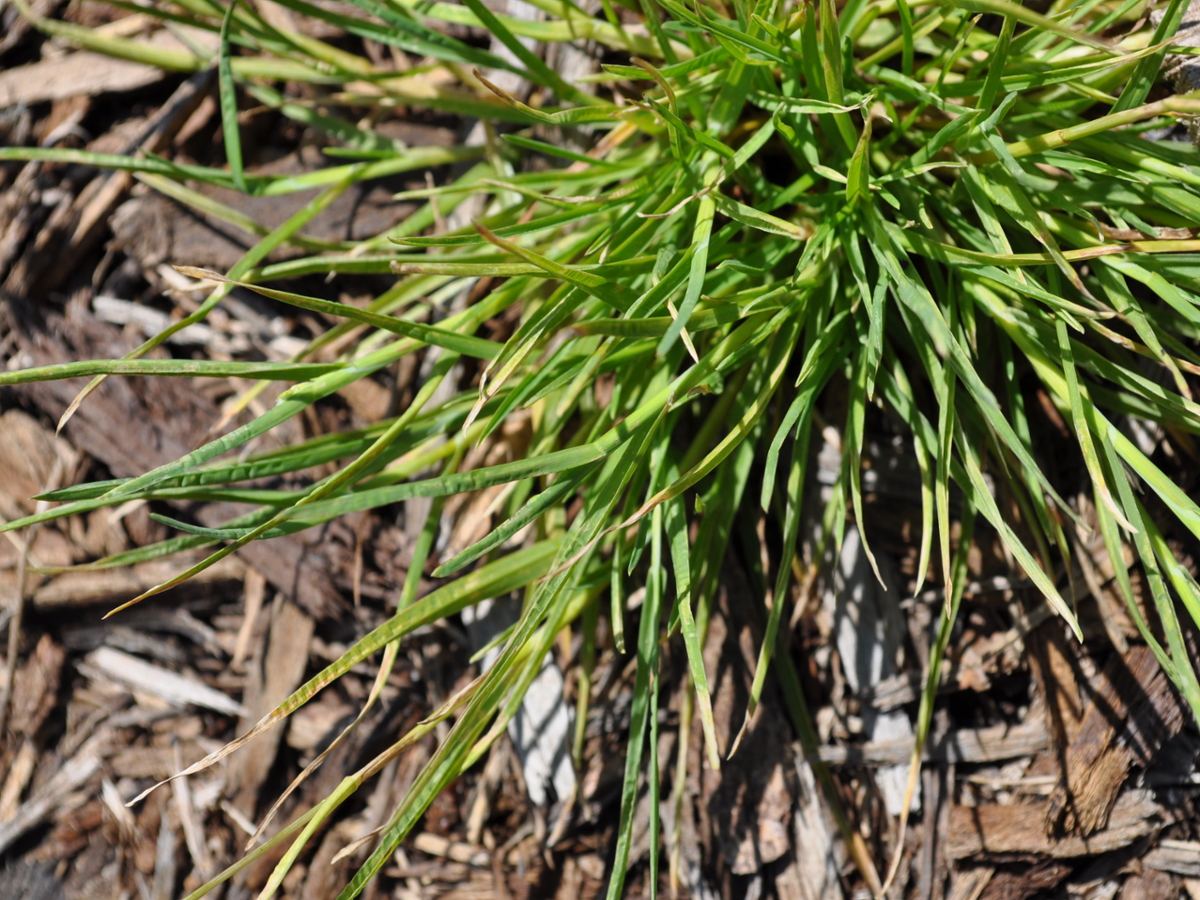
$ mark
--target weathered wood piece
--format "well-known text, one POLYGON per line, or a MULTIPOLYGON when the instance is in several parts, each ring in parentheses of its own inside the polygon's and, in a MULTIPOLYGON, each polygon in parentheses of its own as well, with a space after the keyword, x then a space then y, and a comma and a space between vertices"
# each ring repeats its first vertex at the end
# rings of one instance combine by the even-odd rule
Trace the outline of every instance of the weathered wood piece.
POLYGON ((1072 835, 1057 839, 1046 834, 1042 824, 1048 806, 1048 802, 974 807, 955 806, 951 812, 951 823, 948 835, 948 854, 953 861, 975 856, 1028 858, 1042 856, 1065 858, 1095 855, 1126 847, 1138 838, 1155 832, 1163 823, 1163 810, 1149 791, 1131 790, 1124 793, 1112 808, 1106 828, 1087 837, 1072 835))
POLYGON ((1048 833, 1088 836, 1105 827, 1119 791, 1132 767, 1147 767, 1163 744, 1182 728, 1183 712, 1167 679, 1152 652, 1146 646, 1136 646, 1123 659, 1116 655, 1099 677, 1100 686, 1086 710, 1077 736, 1064 755, 1064 780, 1052 794, 1045 818, 1048 833))
MULTIPOLYGON (((1048 746, 1048 736, 1043 719, 1031 716, 1028 721, 1016 726, 1002 725, 979 729, 960 729, 949 733, 940 740, 930 740, 925 747, 923 759, 961 763, 993 762, 1036 754, 1048 746)), ((822 746, 819 750, 821 760, 832 765, 898 765, 907 762, 911 757, 914 739, 907 737, 847 746, 822 746)))

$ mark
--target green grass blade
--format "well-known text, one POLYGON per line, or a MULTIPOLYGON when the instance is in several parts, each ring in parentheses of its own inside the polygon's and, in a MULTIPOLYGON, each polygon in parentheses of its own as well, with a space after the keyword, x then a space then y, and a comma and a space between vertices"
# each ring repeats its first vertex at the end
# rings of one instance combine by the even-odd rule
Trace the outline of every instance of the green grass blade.
POLYGON ((318 299, 290 292, 272 289, 226 277, 210 270, 186 266, 175 266, 177 270, 186 275, 232 286, 238 286, 297 307, 348 319, 464 355, 481 359, 493 359, 500 353, 501 345, 488 340, 378 314, 345 304, 318 299))
MULTIPOLYGON (((692 683, 698 702, 709 766, 715 771, 720 770, 720 756, 707 677, 704 666, 703 649, 692 612, 693 592, 691 581, 691 563, 685 510, 681 498, 676 498, 666 506, 665 525, 670 542, 670 548, 676 583, 676 602, 681 629, 687 654, 692 683)), ((657 746, 652 739, 651 747, 657 746)))
MULTIPOLYGON (((650 568, 648 573, 645 599, 642 606, 637 649, 637 660, 626 762, 622 789, 615 855, 610 873, 607 894, 608 900, 619 900, 623 893, 632 839, 635 811, 649 716, 651 687, 658 670, 658 640, 664 570, 661 557, 662 508, 653 513, 650 568)), ((650 752, 657 753, 657 747, 651 747, 650 752)), ((656 792, 657 784, 649 788, 656 792)))
POLYGON ((244 193, 246 188, 237 110, 236 90, 231 63, 230 32, 238 0, 231 0, 222 20, 218 62, 218 77, 221 117, 226 155, 234 187, 244 193))

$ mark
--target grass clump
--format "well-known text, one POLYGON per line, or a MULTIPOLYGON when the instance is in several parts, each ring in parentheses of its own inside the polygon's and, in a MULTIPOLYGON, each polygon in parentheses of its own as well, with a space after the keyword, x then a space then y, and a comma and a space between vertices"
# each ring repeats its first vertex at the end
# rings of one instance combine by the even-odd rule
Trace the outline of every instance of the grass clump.
MULTIPOLYGON (((1059 586, 1082 522, 1069 492, 1086 489, 1131 617, 1194 713, 1200 714, 1200 687, 1180 617, 1200 623, 1200 588, 1172 553, 1159 522, 1200 535, 1200 510, 1129 434, 1130 418, 1156 424, 1191 454, 1200 416, 1191 388, 1199 371, 1200 158, 1194 146, 1162 138, 1163 128, 1200 112, 1200 96, 1150 96, 1186 4, 1171 0, 1159 25, 1130 33, 1141 3, 1056 2, 1043 14, 1006 0, 879 0, 643 2, 637 27, 606 0, 596 16, 568 1, 535 0, 548 17, 533 23, 493 13, 479 1, 352 0, 361 18, 290 0, 281 5, 425 60, 407 73, 382 70, 367 57, 269 23, 250 5, 180 0, 136 10, 217 34, 219 52, 161 50, 44 19, 38 26, 78 45, 182 72, 218 67, 228 168, 179 165, 157 157, 103 157, 78 151, 3 148, 0 159, 41 159, 124 168, 185 203, 193 180, 266 195, 323 187, 323 193, 223 274, 189 270, 215 283, 208 301, 174 328, 200 321, 235 286, 347 320, 286 363, 142 359, 163 334, 128 358, 0 374, 0 384, 91 375, 210 375, 293 382, 272 408, 175 462, 130 480, 70 487, 44 497, 53 507, 3 529, 133 500, 241 498, 258 508, 216 530, 167 519, 183 536, 92 565, 115 565, 203 546, 212 554, 148 595, 173 586, 249 542, 317 526, 347 512, 506 485, 501 523, 474 546, 439 564, 443 586, 417 601, 416 579, 433 546, 441 504, 435 501, 395 616, 302 688, 254 731, 279 721, 360 661, 383 651, 385 676, 405 633, 483 599, 523 589, 523 613, 487 674, 272 842, 295 840, 263 896, 270 896, 310 835, 371 774, 445 717, 455 724, 388 823, 374 851, 341 895, 356 897, 444 787, 478 760, 505 727, 558 632, 581 621, 592 642, 600 605, 619 646, 638 656, 629 749, 609 898, 622 895, 638 782, 657 705, 659 639, 679 628, 691 663, 687 715, 701 716, 709 766, 720 762, 701 653, 720 563, 742 503, 758 503, 778 518, 784 546, 750 702, 756 704, 773 661, 803 741, 815 741, 787 654, 772 659, 798 542, 814 420, 828 391, 839 391, 843 466, 825 511, 823 543, 839 546, 847 517, 862 518, 861 461, 868 410, 908 435, 921 470, 922 522, 917 592, 927 576, 948 586, 919 713, 918 745, 928 732, 940 664, 963 593, 966 541, 952 540, 951 486, 964 536, 980 515, 1053 608, 1080 633, 1059 586), (417 352, 436 358, 408 409, 373 427, 242 459, 239 448, 342 387, 417 352), (353 182, 453 162, 470 164, 458 181, 406 194, 424 206, 390 232, 351 247, 312 248, 300 235, 306 221, 353 182), (328 134, 350 161, 301 176, 262 176, 242 170, 236 92, 328 134), (398 104, 496 121, 505 133, 479 147, 404 149, 346 113, 398 104), (363 311, 280 288, 298 274, 390 272, 399 280, 363 311), (568 84, 520 41, 596 41, 617 61, 585 84, 568 84), (519 410, 531 411, 534 435, 523 459, 461 472, 462 455, 519 410), (1068 449, 1034 446, 1027 407, 1041 390, 1074 436, 1068 449), (337 472, 303 488, 239 490, 237 484, 335 462, 337 472), (509 59, 444 35, 438 24, 482 25, 513 53, 509 59), (436 401, 447 373, 466 363, 483 368, 482 386, 436 401), (483 212, 470 227, 430 234, 467 197, 481 197, 483 212), (431 325, 430 307, 490 278, 474 303, 431 325), (478 336, 481 325, 515 307, 520 327, 502 344, 478 336), (361 325, 365 334, 334 363, 308 362, 322 346, 361 325), (1066 486, 1043 463, 1063 451, 1080 460, 1087 477, 1066 486), (478 71, 516 72, 534 87, 523 103, 478 71), (321 105, 293 102, 278 91, 283 80, 322 85, 321 105), (637 584, 646 587, 636 634, 625 635, 625 599, 637 584), (1140 607, 1122 557, 1129 544, 1149 592, 1140 607), (287 242, 309 247, 303 259, 264 265, 269 252, 287 242), (433 87, 422 77, 438 66, 456 74, 460 87, 433 87), (530 154, 549 165, 523 170, 530 154)), ((873 888, 880 881, 862 854, 855 860, 873 888)))

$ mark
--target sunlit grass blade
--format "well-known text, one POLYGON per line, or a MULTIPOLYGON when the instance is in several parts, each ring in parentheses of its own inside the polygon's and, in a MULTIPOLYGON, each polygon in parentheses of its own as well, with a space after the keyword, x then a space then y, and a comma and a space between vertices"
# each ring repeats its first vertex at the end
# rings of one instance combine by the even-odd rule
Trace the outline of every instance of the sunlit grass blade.
POLYGON ((222 20, 218 61, 218 75, 221 117, 226 156, 234 187, 241 192, 246 192, 236 93, 231 63, 230 31, 238 0, 231 0, 222 20))
MULTIPOLYGON (((705 670, 701 643, 692 611, 693 593, 690 552, 686 527, 686 516, 682 501, 676 497, 667 507, 665 523, 670 543, 670 549, 676 584, 676 602, 681 630, 685 643, 692 683, 699 708, 708 761, 711 769, 720 770, 720 759, 707 677, 705 670)), ((658 746, 652 739, 651 748, 658 746)))
POLYGON ((297 307, 349 319, 451 351, 480 359, 493 359, 500 351, 500 345, 483 339, 374 313, 345 304, 332 302, 228 278, 210 270, 188 266, 175 266, 181 273, 192 277, 243 288, 297 307))
POLYGON ((1056 329, 1063 365, 1072 418, 1085 463, 1093 482, 1094 490, 1123 528, 1130 532, 1137 531, 1119 509, 1105 481, 1084 413, 1071 343, 1064 322, 1060 317, 1056 322, 1056 329))
MULTIPOLYGON (((637 664, 631 713, 630 733, 622 788, 615 857, 609 877, 607 900, 619 900, 623 893, 629 858, 649 713, 651 691, 657 688, 658 654, 660 618, 665 575, 662 558, 662 508, 657 508, 653 514, 650 567, 645 599, 642 606, 637 647, 637 664)), ((657 747, 651 745, 650 752, 657 753, 657 747)), ((657 791, 657 785, 651 785, 650 790, 657 791)), ((650 852, 658 852, 655 846, 650 852)))

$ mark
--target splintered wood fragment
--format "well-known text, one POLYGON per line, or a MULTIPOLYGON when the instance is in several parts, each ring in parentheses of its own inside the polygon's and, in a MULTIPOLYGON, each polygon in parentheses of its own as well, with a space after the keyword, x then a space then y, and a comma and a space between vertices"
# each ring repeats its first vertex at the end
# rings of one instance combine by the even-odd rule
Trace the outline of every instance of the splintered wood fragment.
POLYGON ((136 838, 137 832, 136 820, 129 809, 119 791, 110 779, 106 777, 102 780, 101 789, 101 798, 107 812, 117 824, 119 832, 123 838, 132 842, 136 838))
POLYGON ((1179 733, 1183 722, 1183 711, 1167 679, 1152 652, 1146 646, 1136 646, 1123 658, 1115 656, 1099 677, 1099 688, 1086 710, 1075 740, 1067 749, 1064 759, 1064 779, 1051 796, 1045 824, 1048 834, 1076 833, 1085 837, 1103 828, 1131 767, 1147 768, 1165 742, 1179 733))
MULTIPOLYGON (((205 842, 203 822, 196 809, 187 777, 181 777, 172 781, 173 795, 185 838, 185 842, 192 860, 200 874, 205 878, 210 877, 213 869, 212 860, 205 842)), ((175 741, 173 746, 174 766, 176 771, 183 771, 184 765, 179 743, 175 741)))
POLYGON ((176 838, 171 816, 167 815, 166 800, 160 795, 158 800, 160 812, 160 827, 156 842, 155 862, 151 896, 153 900, 169 900, 173 897, 177 872, 176 845, 176 838))
POLYGON ((1158 846, 1148 852, 1142 859, 1143 866, 1192 878, 1200 878, 1200 842, 1176 840, 1162 840, 1158 846))
POLYGON ((13 818, 0 825, 0 854, 4 853, 19 838, 43 822, 45 818, 60 808, 65 799, 89 780, 101 767, 101 750, 108 736, 102 732, 88 741, 73 758, 69 760, 19 808, 13 818))
MULTIPOLYGON (((1036 754, 1048 746, 1048 737, 1044 722, 1038 717, 1031 716, 1027 722, 1011 727, 1003 725, 979 729, 962 729, 948 733, 941 741, 929 741, 925 748, 924 759, 961 763, 993 762, 1036 754)), ((913 750, 913 737, 845 746, 824 746, 819 749, 820 760, 833 765, 890 765, 908 762, 913 750)))
POLYGON ((811 764, 797 753, 794 757, 797 793, 796 812, 794 818, 794 852, 785 869, 776 875, 777 892, 781 898, 791 895, 798 900, 841 900, 844 896, 839 873, 836 827, 831 821, 832 815, 825 806, 811 764), (789 882, 795 885, 791 892, 781 885, 788 886, 789 882))
POLYGON ((949 900, 977 900, 989 884, 995 872, 994 867, 973 867, 958 870, 953 873, 949 900))
MULTIPOLYGON (((253 661, 246 693, 246 707, 238 729, 243 734, 255 725, 257 721, 284 701, 301 684, 308 660, 314 629, 314 620, 292 602, 280 601, 273 606, 265 651, 253 661)), ((233 760, 230 769, 230 785, 236 787, 233 804, 251 819, 259 803, 259 790, 275 762, 284 729, 274 729, 262 735, 233 760)))
POLYGON ((958 860, 983 855, 989 858, 1012 856, 1045 856, 1059 858, 1088 856, 1113 851, 1129 845, 1138 838, 1155 832, 1163 823, 1163 811, 1149 791, 1131 790, 1122 795, 1112 809, 1107 828, 1086 837, 1072 835, 1058 839, 1046 835, 1042 825, 1048 802, 974 807, 955 806, 951 811, 947 850, 950 860, 958 860))
POLYGON ((80 665, 80 670, 91 677, 115 681, 133 690, 159 698, 179 708, 194 705, 226 715, 245 716, 244 707, 223 693, 200 682, 109 647, 101 647, 89 654, 80 665))
POLYGON ((20 803, 20 799, 32 776, 37 759, 37 749, 34 740, 27 734, 15 755, 6 760, 9 764, 9 771, 0 790, 0 824, 6 823, 16 816, 20 803))
POLYGON ((475 797, 468 816, 466 834, 468 843, 478 845, 482 839, 483 831, 503 782, 504 773, 509 764, 511 745, 507 740, 502 739, 495 742, 492 746, 476 789, 475 797))
POLYGON ((238 632, 232 658, 230 662, 230 669, 235 672, 243 671, 250 652, 254 628, 265 598, 266 580, 262 574, 252 567, 247 567, 244 580, 244 601, 243 620, 238 632))

